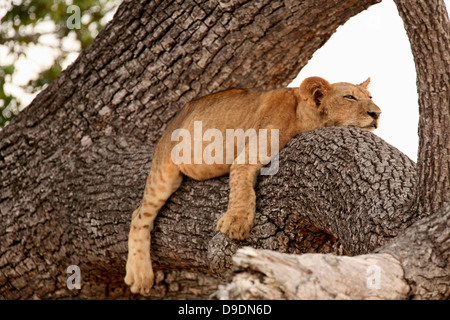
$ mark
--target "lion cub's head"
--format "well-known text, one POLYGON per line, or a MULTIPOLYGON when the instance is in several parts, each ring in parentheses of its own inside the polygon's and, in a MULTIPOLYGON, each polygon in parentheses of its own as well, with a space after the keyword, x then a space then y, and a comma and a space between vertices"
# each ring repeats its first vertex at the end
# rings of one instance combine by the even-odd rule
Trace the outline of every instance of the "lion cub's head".
POLYGON ((358 85, 343 82, 339 83, 331 84, 327 81, 319 77, 311 77, 304 80, 300 86, 300 95, 309 103, 311 107, 319 111, 321 119, 325 126, 357 126, 371 131, 375 130, 378 126, 381 110, 372 100, 371 94, 367 89, 371 78, 358 85))

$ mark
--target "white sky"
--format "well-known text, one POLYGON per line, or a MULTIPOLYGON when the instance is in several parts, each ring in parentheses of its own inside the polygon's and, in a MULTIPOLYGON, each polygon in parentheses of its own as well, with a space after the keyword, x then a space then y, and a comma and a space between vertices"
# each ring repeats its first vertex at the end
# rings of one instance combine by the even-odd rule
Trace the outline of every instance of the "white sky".
MULTIPOLYGON (((371 76, 370 90, 374 101, 382 110, 380 126, 374 133, 379 136, 416 161, 418 145, 418 98, 416 88, 416 73, 409 42, 401 19, 398 14, 397 8, 392 0, 384 0, 379 4, 372 6, 367 10, 350 19, 345 25, 340 27, 325 45, 315 53, 313 57, 290 86, 298 86, 304 78, 311 76, 320 76, 333 83, 342 81, 354 83, 360 83, 371 76)), ((54 54, 51 50, 43 53, 41 48, 32 46, 27 59, 21 58, 16 66, 17 70, 15 77, 17 84, 23 84, 36 75, 42 68, 52 65, 54 54)), ((28 104, 34 96, 25 93, 15 86, 10 86, 6 89, 22 97, 24 105, 28 104)), ((6 48, 0 46, 0 57, 2 63, 7 63, 6 48)), ((448 9, 450 0, 444 0, 448 9)), ((53 39, 47 39, 51 43, 53 39)))
POLYGON ((325 45, 315 53, 313 57, 290 86, 299 86, 303 79, 310 76, 320 76, 332 83, 342 81, 358 84, 371 77, 370 89, 374 101, 382 110, 380 121, 380 127, 374 132, 379 136, 402 151, 416 161, 418 141, 417 131, 418 117, 418 108, 416 88, 416 77, 414 64, 407 36, 393 0, 385 0, 380 4, 374 5, 367 10, 350 19, 345 25, 341 26, 325 45))
MULTIPOLYGON (((409 156, 412 160, 417 161, 418 141, 418 98, 416 86, 416 72, 409 42, 407 35, 395 4, 392 0, 384 0, 379 4, 373 5, 367 10, 351 18, 345 25, 341 26, 325 45, 318 50, 290 86, 298 86, 304 78, 311 76, 320 76, 333 83, 343 81, 358 84, 371 76, 371 84, 369 88, 375 102, 382 110, 380 121, 380 126, 374 133, 409 156)), ((444 0, 448 9, 450 0, 444 0)))

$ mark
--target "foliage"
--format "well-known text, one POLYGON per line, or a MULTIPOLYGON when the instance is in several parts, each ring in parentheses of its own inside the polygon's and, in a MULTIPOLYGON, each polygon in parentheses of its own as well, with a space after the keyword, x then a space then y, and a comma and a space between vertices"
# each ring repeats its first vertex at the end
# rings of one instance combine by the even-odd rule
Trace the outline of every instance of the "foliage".
MULTIPOLYGON (((0 7, 0 117, 0 128, 5 126, 19 111, 23 106, 19 95, 8 92, 8 85, 14 84, 14 78, 17 74, 16 64, 20 58, 29 59, 30 49, 39 46, 47 47, 55 52, 53 64, 41 71, 27 83, 20 86, 25 92, 35 94, 56 78, 61 71, 69 56, 87 47, 111 17, 118 4, 119 0, 56 0, 52 1, 44 0, 2 0, 0 7), (79 19, 79 25, 74 27, 72 19, 79 19), (68 48, 66 44, 68 39, 71 44, 68 48)), ((34 60, 39 60, 39 57, 34 57, 34 60)))

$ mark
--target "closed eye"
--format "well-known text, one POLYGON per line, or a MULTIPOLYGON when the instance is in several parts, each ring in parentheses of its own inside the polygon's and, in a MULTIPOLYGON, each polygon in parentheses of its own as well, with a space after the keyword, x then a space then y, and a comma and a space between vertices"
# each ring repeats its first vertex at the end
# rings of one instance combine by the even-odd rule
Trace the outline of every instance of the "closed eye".
POLYGON ((357 100, 354 96, 350 95, 346 95, 345 97, 344 95, 344 98, 352 100, 357 101, 357 100))

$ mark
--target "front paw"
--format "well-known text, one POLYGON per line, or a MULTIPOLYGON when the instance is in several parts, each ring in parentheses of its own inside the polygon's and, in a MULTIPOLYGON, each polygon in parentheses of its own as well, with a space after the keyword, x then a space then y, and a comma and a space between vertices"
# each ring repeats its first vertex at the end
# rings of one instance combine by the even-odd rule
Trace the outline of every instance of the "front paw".
POLYGON ((139 255, 139 252, 129 256, 127 261, 126 270, 126 275, 124 280, 127 285, 132 287, 130 289, 132 293, 144 295, 144 296, 148 295, 153 285, 154 279, 154 275, 151 262, 150 257, 144 257, 143 255, 139 255))
POLYGON ((254 213, 243 210, 230 210, 221 218, 220 218, 217 224, 217 230, 225 234, 232 239, 241 240, 247 239, 253 226, 254 213))

